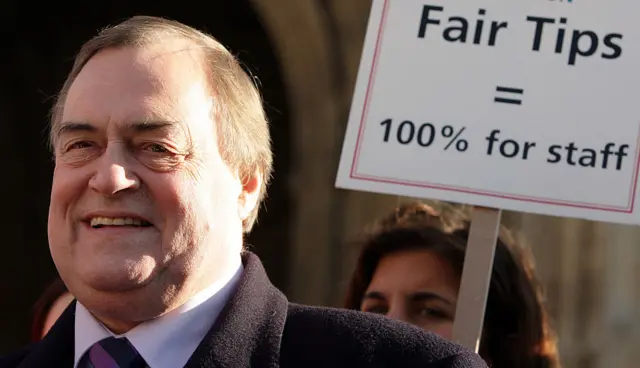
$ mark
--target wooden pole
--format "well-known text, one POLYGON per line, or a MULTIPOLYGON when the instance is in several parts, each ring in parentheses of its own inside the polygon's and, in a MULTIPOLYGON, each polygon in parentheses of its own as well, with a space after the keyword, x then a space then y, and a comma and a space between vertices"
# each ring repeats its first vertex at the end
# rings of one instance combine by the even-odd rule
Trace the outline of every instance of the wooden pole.
POLYGON ((482 333, 483 323, 492 271, 496 244, 498 239, 502 210, 480 207, 473 207, 471 225, 461 280, 453 329, 453 337, 454 341, 478 353, 482 333))

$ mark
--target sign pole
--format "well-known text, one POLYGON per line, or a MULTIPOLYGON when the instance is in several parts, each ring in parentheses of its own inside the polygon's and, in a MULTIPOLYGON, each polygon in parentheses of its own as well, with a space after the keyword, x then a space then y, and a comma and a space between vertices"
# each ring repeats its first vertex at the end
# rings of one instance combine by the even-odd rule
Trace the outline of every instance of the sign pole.
POLYGON ((482 331, 485 311, 492 271, 495 249, 498 238, 502 210, 483 207, 474 207, 472 214, 471 225, 461 280, 453 329, 453 337, 454 341, 478 353, 482 331))

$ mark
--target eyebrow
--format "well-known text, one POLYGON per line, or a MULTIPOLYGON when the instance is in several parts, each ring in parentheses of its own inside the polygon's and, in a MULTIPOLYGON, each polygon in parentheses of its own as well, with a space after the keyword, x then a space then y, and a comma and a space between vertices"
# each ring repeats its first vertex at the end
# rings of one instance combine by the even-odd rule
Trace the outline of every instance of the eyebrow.
MULTIPOLYGON (((123 129, 128 131, 143 132, 156 131, 168 127, 177 125, 177 122, 165 121, 145 121, 143 122, 128 123, 124 125, 123 129)), ((99 130, 93 125, 89 123, 79 122, 63 122, 56 130, 56 137, 66 133, 83 132, 95 132, 99 130)))
POLYGON ((90 124, 86 123, 69 122, 65 122, 60 124, 57 128, 55 132, 56 137, 66 133, 81 132, 93 132, 98 131, 96 127, 90 124))
POLYGON ((142 122, 138 122, 126 124, 122 127, 126 130, 138 132, 142 132, 155 131, 163 129, 163 128, 177 126, 178 124, 177 122, 167 121, 146 121, 142 122))
POLYGON ((365 299, 369 299, 384 300, 385 298, 383 294, 380 292, 375 291, 371 292, 368 292, 364 295, 363 300, 365 299))
MULTIPOLYGON (((441 301, 451 306, 453 303, 447 299, 433 292, 420 291, 415 293, 411 294, 410 298, 412 301, 419 302, 435 300, 441 301)), ((382 293, 377 291, 373 291, 365 294, 363 300, 367 299, 382 300, 386 299, 382 293)))
POLYGON ((411 294, 411 299, 414 301, 418 302, 425 301, 438 300, 450 305, 454 304, 453 303, 447 299, 438 294, 432 292, 420 291, 415 293, 411 294))

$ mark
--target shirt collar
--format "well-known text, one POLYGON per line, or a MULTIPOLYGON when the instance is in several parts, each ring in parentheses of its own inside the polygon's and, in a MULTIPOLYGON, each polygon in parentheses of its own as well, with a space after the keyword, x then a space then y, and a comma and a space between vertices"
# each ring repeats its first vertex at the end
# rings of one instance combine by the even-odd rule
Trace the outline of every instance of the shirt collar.
POLYGON ((234 292, 243 270, 241 259, 238 256, 235 272, 231 273, 200 292, 181 306, 158 318, 141 324, 123 335, 114 335, 95 318, 81 303, 77 302, 75 320, 75 352, 74 367, 78 368, 78 363, 87 350, 98 341, 112 336, 117 337, 126 337, 145 360, 149 368, 169 368, 184 366, 213 324, 226 303, 234 292))

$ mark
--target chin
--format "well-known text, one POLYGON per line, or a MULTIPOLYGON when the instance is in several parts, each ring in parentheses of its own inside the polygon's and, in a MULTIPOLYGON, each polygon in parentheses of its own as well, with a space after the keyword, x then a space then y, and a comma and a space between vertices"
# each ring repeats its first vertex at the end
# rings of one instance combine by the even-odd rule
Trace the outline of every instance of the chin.
POLYGON ((92 289, 102 292, 130 292, 144 287, 151 282, 151 278, 139 278, 141 277, 115 272, 111 273, 107 272, 103 272, 102 274, 93 276, 86 279, 86 284, 92 289))
POLYGON ((83 283, 92 289, 103 292, 127 292, 142 288, 153 281, 157 274, 156 266, 155 262, 146 262, 143 260, 138 262, 122 261, 117 262, 113 261, 105 262, 100 262, 100 266, 87 269, 88 263, 82 266, 84 272, 81 271, 77 278, 85 281, 83 283))
POLYGON ((164 314, 167 309, 166 302, 158 291, 157 283, 151 283, 144 286, 126 291, 111 292, 93 289, 92 287, 82 286, 78 288, 76 299, 104 324, 108 326, 110 321, 117 321, 135 324, 156 318, 164 314))
POLYGON ((119 268, 104 268, 98 273, 76 275, 72 291, 77 300, 103 322, 110 320, 133 322, 139 322, 152 319, 162 315, 166 309, 165 295, 161 293, 162 283, 156 272, 149 273, 146 277, 142 274, 130 273, 121 267, 119 268))

